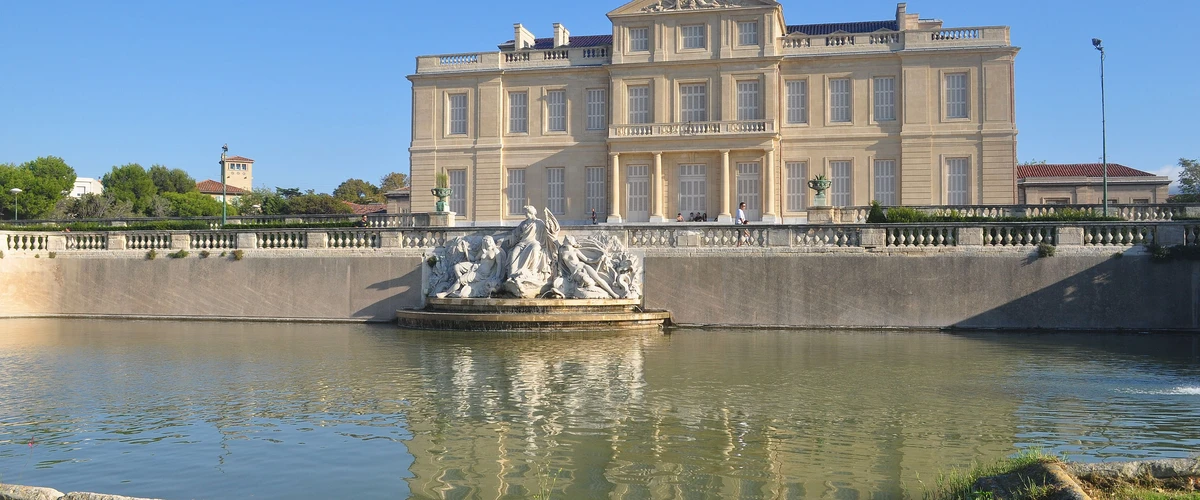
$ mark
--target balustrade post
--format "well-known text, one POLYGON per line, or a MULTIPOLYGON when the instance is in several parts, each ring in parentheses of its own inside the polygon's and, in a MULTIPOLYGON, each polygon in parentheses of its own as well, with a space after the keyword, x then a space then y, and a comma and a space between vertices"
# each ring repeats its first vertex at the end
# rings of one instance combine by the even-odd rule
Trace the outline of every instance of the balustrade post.
POLYGON ((982 246, 984 243, 984 232, 982 227, 961 227, 955 229, 955 240, 956 246, 982 246))
POLYGON ((324 249, 329 247, 329 235, 324 231, 315 231, 307 233, 306 242, 306 248, 324 249))
POLYGON ((66 236, 61 234, 50 234, 47 239, 47 250, 57 252, 66 250, 66 236))
POLYGON ((127 239, 125 234, 121 233, 109 232, 106 237, 107 237, 106 247, 110 250, 125 250, 127 247, 127 239))
POLYGON ((1180 245, 1184 245, 1186 241, 1185 226, 1181 224, 1159 224, 1154 227, 1154 242, 1159 245, 1167 247, 1180 245))
POLYGON ((402 236, 400 231, 388 230, 381 231, 379 235, 381 248, 400 248, 402 245, 402 236))
POLYGON ((257 235, 253 232, 238 232, 236 238, 236 248, 241 249, 252 249, 257 248, 257 235))
POLYGON ((190 242, 191 238, 189 233, 170 233, 170 248, 178 250, 187 250, 191 248, 190 242))
POLYGON ((871 248, 886 247, 886 234, 887 230, 883 228, 863 228, 860 233, 861 243, 861 247, 869 249, 871 248))
POLYGON ((1084 229, 1081 227, 1056 227, 1056 246, 1084 246, 1084 229))

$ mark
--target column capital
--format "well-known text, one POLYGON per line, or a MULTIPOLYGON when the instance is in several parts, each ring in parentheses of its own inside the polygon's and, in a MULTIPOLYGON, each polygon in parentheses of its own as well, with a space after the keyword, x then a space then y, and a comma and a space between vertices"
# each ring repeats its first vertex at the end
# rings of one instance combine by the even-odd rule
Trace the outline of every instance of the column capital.
POLYGON ((655 151, 651 153, 653 154, 652 155, 657 158, 660 157, 664 153, 661 151, 655 151))
POLYGON ((722 149, 718 151, 724 156, 728 156, 730 154, 730 150, 726 149, 722 149))

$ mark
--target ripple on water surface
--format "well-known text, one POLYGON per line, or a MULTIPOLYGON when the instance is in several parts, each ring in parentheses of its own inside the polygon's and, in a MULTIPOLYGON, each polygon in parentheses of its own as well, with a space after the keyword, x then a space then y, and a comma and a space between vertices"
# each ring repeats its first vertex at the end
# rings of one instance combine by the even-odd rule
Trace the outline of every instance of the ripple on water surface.
POLYGON ((699 330, 672 333, 522 335, 410 332, 391 327, 111 321, 11 320, 0 325, 0 481, 50 485, 57 488, 172 498, 290 497, 404 497, 486 498, 529 496, 548 486, 571 498, 741 497, 850 498, 897 496, 945 468, 1000 457, 1032 445, 1086 460, 1187 455, 1200 447, 1200 351, 1196 336, 1047 335, 699 330))

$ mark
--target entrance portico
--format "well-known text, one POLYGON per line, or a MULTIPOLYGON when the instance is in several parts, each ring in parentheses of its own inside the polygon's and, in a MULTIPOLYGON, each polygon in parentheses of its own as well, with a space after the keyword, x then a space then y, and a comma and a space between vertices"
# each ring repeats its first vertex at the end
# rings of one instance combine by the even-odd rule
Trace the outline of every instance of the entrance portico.
POLYGON ((663 149, 643 150, 610 143, 610 204, 609 223, 665 223, 674 221, 676 213, 688 218, 689 214, 724 223, 732 223, 739 202, 748 203, 748 220, 769 223, 781 223, 778 211, 780 194, 776 187, 778 172, 776 168, 774 139, 745 148, 706 149, 697 144, 660 144, 663 149))

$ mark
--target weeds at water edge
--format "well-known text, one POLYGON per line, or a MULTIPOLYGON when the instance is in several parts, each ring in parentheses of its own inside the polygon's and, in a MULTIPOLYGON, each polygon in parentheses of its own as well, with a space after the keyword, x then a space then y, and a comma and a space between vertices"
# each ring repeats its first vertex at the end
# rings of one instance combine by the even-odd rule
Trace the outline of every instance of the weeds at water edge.
POLYGON ((1045 453, 1038 449, 1031 449, 1023 451, 1012 457, 988 465, 974 464, 970 469, 953 469, 948 472, 939 473, 934 491, 925 493, 924 498, 928 500, 984 500, 990 497, 984 492, 975 491, 973 486, 977 480, 983 477, 1005 474, 1031 465, 1058 461, 1057 457, 1045 453))

